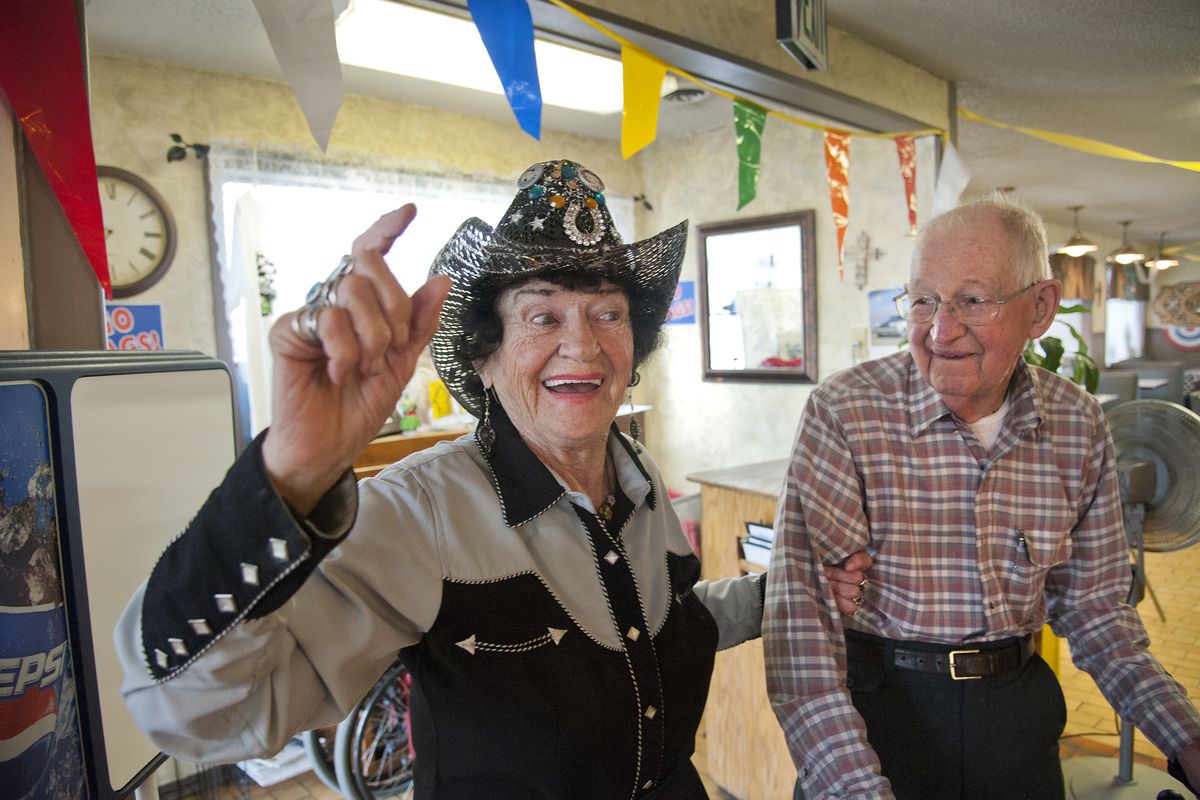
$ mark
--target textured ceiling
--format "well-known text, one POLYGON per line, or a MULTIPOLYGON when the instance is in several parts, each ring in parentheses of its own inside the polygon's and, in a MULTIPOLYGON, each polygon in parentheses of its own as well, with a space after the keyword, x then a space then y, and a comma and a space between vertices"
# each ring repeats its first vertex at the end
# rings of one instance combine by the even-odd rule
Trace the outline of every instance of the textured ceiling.
MULTIPOLYGON (((1164 159, 1200 161, 1200 5, 1196 0, 1148 0, 1139 4, 1120 0, 908 0, 902 3, 871 0, 828 0, 830 23, 956 83, 959 105, 985 117, 1023 126, 1083 136, 1164 159)), ((1128 162, 1082 154, 1014 132, 960 119, 957 145, 973 177, 971 191, 1010 185, 1049 218, 1069 225, 1068 205, 1084 205, 1080 222, 1088 229, 1118 237, 1120 220, 1132 220, 1130 234, 1147 243, 1166 230, 1168 241, 1200 240, 1200 174, 1162 165, 1128 162)))
MULTIPOLYGON (((1017 125, 1079 135, 1165 159, 1200 161, 1200 4, 1197 0, 1149 0, 1137 4, 1121 0, 926 0, 827 0, 830 23, 955 83, 959 105, 983 116, 1017 125)), ((1050 220, 1069 225, 1068 205, 1084 205, 1080 223, 1088 232, 1120 236, 1119 220, 1132 219, 1131 236, 1150 245, 1165 230, 1168 242, 1200 241, 1200 174, 1162 165, 1127 162, 1088 155, 977 122, 958 121, 958 149, 973 177, 969 192, 1010 185, 1050 220)), ((204 69, 282 79, 251 0, 91 0, 85 8, 90 46, 95 52, 126 54, 204 69)), ((381 81, 366 70, 344 70, 349 91, 502 118, 509 114, 503 99, 416 81, 381 81)), ((705 103, 664 109, 659 135, 728 124, 728 107, 706 111, 705 103)), ((590 119, 547 108, 542 122, 549 128, 571 129, 617 139, 620 114, 590 119)))

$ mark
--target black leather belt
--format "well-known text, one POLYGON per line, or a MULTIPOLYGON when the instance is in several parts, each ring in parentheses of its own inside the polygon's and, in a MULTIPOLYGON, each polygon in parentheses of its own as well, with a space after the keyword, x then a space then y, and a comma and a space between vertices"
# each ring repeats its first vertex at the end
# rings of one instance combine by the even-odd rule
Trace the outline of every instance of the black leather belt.
POLYGON ((846 638, 848 660, 858 662, 867 661, 906 670, 947 675, 953 680, 973 680, 1000 674, 1019 667, 1027 661, 1034 651, 1032 636, 971 645, 941 646, 885 639, 847 631, 846 638))

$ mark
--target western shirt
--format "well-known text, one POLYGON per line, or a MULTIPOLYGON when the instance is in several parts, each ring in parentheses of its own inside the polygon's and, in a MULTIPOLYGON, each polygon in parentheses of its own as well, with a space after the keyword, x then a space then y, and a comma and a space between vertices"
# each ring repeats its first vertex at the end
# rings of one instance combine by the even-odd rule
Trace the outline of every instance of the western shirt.
POLYGON ((410 702, 417 795, 430 798, 705 797, 690 759, 716 649, 759 635, 762 604, 758 576, 698 584, 699 565, 665 496, 653 461, 613 427, 607 444, 619 482, 618 530, 608 531, 585 495, 569 490, 529 451, 500 408, 492 408, 497 441, 487 455, 469 435, 418 453, 358 485, 346 480, 328 494, 307 521, 296 521, 267 483, 257 444, 245 453, 188 528, 166 551, 120 621, 115 640, 127 675, 122 692, 136 720, 163 751, 198 762, 219 763, 276 753, 295 732, 340 721, 398 655, 414 676, 410 702))
POLYGON ((893 639, 965 645, 1036 633, 1046 621, 1057 635, 1067 638, 1075 664, 1090 674, 1113 706, 1168 755, 1200 737, 1200 719, 1180 686, 1147 650, 1149 640, 1135 610, 1125 602, 1131 578, 1112 444, 1102 412, 1093 398, 1070 381, 1019 362, 1009 384, 1010 411, 993 446, 986 451, 920 374, 906 351, 840 372, 812 392, 800 423, 776 523, 776 543, 769 573, 764 624, 764 647, 769 696, 785 733, 806 797, 892 797, 847 690, 843 630, 856 630, 893 639), (839 616, 822 569, 864 549, 874 558, 861 610, 850 618, 839 616))

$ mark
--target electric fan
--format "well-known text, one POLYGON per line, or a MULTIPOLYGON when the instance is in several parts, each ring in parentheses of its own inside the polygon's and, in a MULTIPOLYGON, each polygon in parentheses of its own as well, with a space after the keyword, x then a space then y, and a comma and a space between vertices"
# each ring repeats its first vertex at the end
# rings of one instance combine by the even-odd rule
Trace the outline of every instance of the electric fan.
MULTIPOLYGON (((1144 551, 1165 552, 1183 549, 1200 540, 1200 470, 1195 454, 1200 452, 1200 415, 1174 403, 1158 400, 1140 400, 1120 403, 1106 414, 1117 457, 1118 475, 1125 527, 1134 561, 1130 603, 1136 603, 1147 589, 1157 604, 1144 570, 1144 551)), ((1063 765, 1068 798, 1099 800, 1103 798, 1151 798, 1160 788, 1187 792, 1185 787, 1156 770, 1146 786, 1138 787, 1133 775, 1133 726, 1121 719, 1117 776, 1111 775, 1112 760, 1107 758, 1068 759, 1063 765)))

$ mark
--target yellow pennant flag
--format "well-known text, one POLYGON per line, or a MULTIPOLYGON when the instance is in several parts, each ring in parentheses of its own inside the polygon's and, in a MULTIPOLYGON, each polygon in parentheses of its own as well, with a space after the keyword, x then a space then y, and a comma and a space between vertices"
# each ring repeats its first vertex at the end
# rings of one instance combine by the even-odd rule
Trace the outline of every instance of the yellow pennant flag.
POLYGON ((622 120, 622 157, 627 158, 655 140, 662 84, 666 73, 665 63, 637 46, 626 43, 622 45, 623 85, 624 98, 622 120))
POLYGON ((980 122, 1004 129, 1014 130, 1057 145, 1098 156, 1138 162, 1163 164, 1181 169, 1200 172, 1200 161, 1184 161, 1163 159, 1084 137, 1039 129, 1023 127, 986 118, 961 107, 957 110, 960 117, 973 121, 980 122))

